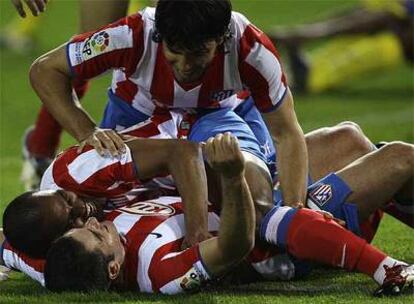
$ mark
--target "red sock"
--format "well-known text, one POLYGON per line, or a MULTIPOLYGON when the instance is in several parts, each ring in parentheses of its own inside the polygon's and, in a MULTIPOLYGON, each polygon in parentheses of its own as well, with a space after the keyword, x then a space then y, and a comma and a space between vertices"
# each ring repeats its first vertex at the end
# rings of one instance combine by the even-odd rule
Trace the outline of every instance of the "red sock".
MULTIPOLYGON (((27 140, 28 149, 31 154, 36 157, 42 157, 53 158, 59 145, 62 128, 59 124, 47 110, 44 106, 42 106, 33 130, 27 140)), ((72 85, 79 99, 83 97, 86 92, 88 88, 88 81, 83 80, 75 78, 72 83, 72 85)))
POLYGON ((55 154, 60 141, 60 137, 62 130, 61 126, 59 124, 47 110, 43 105, 37 117, 37 120, 35 126, 33 130, 28 137, 27 141, 28 151, 36 157, 44 157, 53 158, 55 154))
POLYGON ((366 274, 372 277, 382 261, 388 256, 369 244, 363 239, 358 237, 351 232, 345 229, 332 220, 327 220, 320 214, 308 209, 300 209, 294 216, 288 228, 287 243, 288 252, 298 258, 321 263, 332 266, 344 268, 350 271, 355 270, 366 274))

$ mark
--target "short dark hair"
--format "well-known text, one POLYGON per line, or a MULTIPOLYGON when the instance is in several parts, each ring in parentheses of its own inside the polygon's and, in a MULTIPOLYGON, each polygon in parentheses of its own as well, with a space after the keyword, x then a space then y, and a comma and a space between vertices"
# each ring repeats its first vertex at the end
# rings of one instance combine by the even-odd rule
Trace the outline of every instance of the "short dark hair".
POLYGON ((168 45, 177 47, 192 51, 202 49, 207 41, 223 37, 228 32, 228 28, 230 21, 232 8, 229 0, 159 0, 157 6, 155 14, 155 33, 158 40, 164 40, 168 45))
POLYGON ((110 280, 107 268, 109 262, 114 256, 106 257, 101 250, 97 249, 93 251, 87 251, 82 244, 70 236, 64 235, 55 241, 52 245, 47 255, 44 275, 46 288, 54 292, 73 291, 89 292, 94 291, 105 291, 109 289, 110 285, 110 280))
POLYGON ((64 229, 49 229, 45 232, 45 219, 42 213, 41 206, 41 201, 33 197, 34 191, 30 191, 22 194, 14 199, 6 208, 3 215, 3 227, 6 240, 16 249, 32 257, 39 258, 45 257, 47 251, 53 241, 64 233, 64 229))

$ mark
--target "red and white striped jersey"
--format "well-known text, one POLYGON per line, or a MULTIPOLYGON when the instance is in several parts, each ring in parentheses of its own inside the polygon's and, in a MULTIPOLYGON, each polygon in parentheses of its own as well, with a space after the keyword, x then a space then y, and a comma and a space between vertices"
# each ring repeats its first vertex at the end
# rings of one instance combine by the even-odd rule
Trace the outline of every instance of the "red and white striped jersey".
MULTIPOLYGON (((119 157, 102 157, 91 146, 87 146, 79 155, 77 151, 78 146, 74 146, 60 153, 45 172, 42 178, 40 188, 42 190, 51 190, 64 189, 75 193, 82 196, 107 199, 107 207, 115 208, 140 199, 146 195, 145 191, 150 185, 149 183, 143 184, 137 177, 135 164, 132 157, 130 149, 127 146, 127 151, 119 157)), ((178 112, 165 111, 165 113, 153 116, 146 121, 124 130, 120 133, 137 137, 146 138, 180 138, 180 130, 179 126, 182 120, 182 115, 178 112)), ((157 187, 165 185, 172 186, 174 185, 170 176, 161 176, 152 180, 151 183, 157 185, 157 187)))
MULTIPOLYGON (((106 219, 112 221, 125 241, 125 277, 128 290, 137 290, 141 292, 174 294, 200 287, 203 283, 211 278, 201 260, 198 245, 182 251, 181 246, 185 233, 185 226, 182 201, 180 197, 161 197, 153 200, 137 202, 110 212, 106 214, 106 219)), ((5 242, 2 256, 7 267, 21 271, 44 286, 44 260, 31 258, 17 251, 5 242)), ((278 271, 280 267, 280 258, 276 247, 258 246, 253 250, 248 259, 254 269, 266 279, 280 278, 278 271)), ((208 229, 214 236, 219 228, 219 216, 209 208, 208 223, 208 229)))
POLYGON ((258 108, 264 113, 276 108, 286 92, 286 80, 282 70, 277 51, 268 37, 239 13, 233 11, 229 28, 232 35, 218 50, 199 83, 189 87, 178 83, 174 78, 173 72, 163 53, 162 44, 153 41, 155 8, 147 8, 137 14, 126 17, 97 31, 75 36, 67 45, 67 56, 73 75, 87 80, 109 70, 113 70, 111 90, 119 98, 141 112, 151 116, 157 107, 172 108, 201 108, 234 107, 251 94, 258 108))
MULTIPOLYGON (((168 294, 173 294, 198 287, 210 278, 200 258, 198 245, 182 251, 181 244, 185 235, 185 225, 181 197, 162 197, 151 201, 137 202, 106 214, 106 220, 111 220, 124 240, 126 254, 125 261, 125 276, 127 287, 131 290, 137 290, 141 292, 158 292, 168 294)), ((3 249, 3 257, 6 267, 19 270, 23 272, 33 279, 39 282, 44 286, 44 269, 45 261, 41 259, 34 259, 22 254, 13 248, 6 242, 3 249)), ((208 230, 214 234, 219 229, 219 216, 209 210, 208 221, 208 230)))

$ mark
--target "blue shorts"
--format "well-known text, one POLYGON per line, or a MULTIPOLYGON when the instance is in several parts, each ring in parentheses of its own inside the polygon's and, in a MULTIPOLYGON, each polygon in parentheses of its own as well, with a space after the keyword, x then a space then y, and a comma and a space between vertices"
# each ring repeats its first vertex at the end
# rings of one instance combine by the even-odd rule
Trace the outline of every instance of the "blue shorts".
MULTIPOLYGON (((215 110, 201 116, 193 125, 188 138, 189 140, 197 142, 204 142, 220 133, 230 132, 238 138, 241 151, 246 151, 256 156, 265 162, 268 167, 273 179, 276 172, 276 164, 275 166, 276 153, 269 133, 259 113, 253 104, 247 104, 239 109, 240 106, 234 110, 228 109, 221 109, 215 110), (244 119, 248 119, 247 123, 244 119)), ((246 101, 246 103, 253 101, 246 101)))
POLYGON ((230 132, 238 138, 241 150, 251 153, 265 162, 268 167, 273 179, 276 174, 276 151, 270 134, 265 123, 262 118, 260 113, 255 106, 252 98, 249 98, 233 110, 227 109, 210 110, 204 113, 200 112, 200 117, 193 126, 188 138, 190 140, 197 142, 205 141, 209 138, 221 133, 230 132))
MULTIPOLYGON (((269 168, 272 178, 276 175, 276 151, 270 134, 262 118, 260 113, 255 106, 252 98, 249 98, 233 110, 229 109, 199 109, 198 114, 199 118, 193 126, 188 139, 197 142, 205 141, 219 133, 230 132, 236 136, 239 140, 241 148, 255 155, 264 161, 269 168)), ((122 100, 109 89, 108 94, 109 98, 100 127, 121 130, 147 120, 149 116, 137 110, 122 100)))
POLYGON ((254 101, 252 97, 250 97, 233 110, 234 112, 242 118, 247 124, 254 134, 259 143, 261 152, 263 153, 268 163, 273 163, 276 171, 276 165, 277 155, 273 140, 269 131, 263 119, 261 114, 258 110, 254 104, 254 101))
MULTIPOLYGON (((360 236, 360 230, 358 212, 357 206, 355 204, 347 203, 346 199, 352 192, 348 185, 339 177, 333 173, 326 176, 315 183, 311 184, 310 179, 308 179, 309 185, 307 189, 307 207, 314 210, 323 210, 331 213, 335 217, 345 221, 347 229, 360 236)), ((273 190, 273 201, 276 206, 284 206, 281 190, 273 190)))
POLYGON ((151 117, 137 110, 127 103, 115 95, 112 90, 108 90, 108 95, 109 99, 104 112, 104 116, 101 122, 100 127, 104 128, 113 129, 119 131, 137 124, 146 120, 151 117))

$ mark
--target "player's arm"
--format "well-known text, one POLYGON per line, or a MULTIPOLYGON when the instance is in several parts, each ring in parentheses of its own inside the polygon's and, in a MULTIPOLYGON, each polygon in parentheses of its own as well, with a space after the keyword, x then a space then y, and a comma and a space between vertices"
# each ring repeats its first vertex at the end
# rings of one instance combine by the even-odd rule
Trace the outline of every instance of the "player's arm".
POLYGON ((201 258, 210 275, 217 277, 223 275, 245 258, 254 246, 255 234, 255 215, 253 201, 246 181, 244 177, 244 159, 238 145, 237 139, 226 132, 224 136, 221 134, 208 141, 205 148, 207 159, 211 167, 217 172, 220 177, 223 188, 222 205, 220 225, 218 236, 200 243, 200 252, 201 258))
POLYGON ((126 142, 130 148, 136 165, 138 178, 144 180, 170 174, 173 176, 177 189, 181 196, 184 206, 185 222, 187 231, 185 241, 190 246, 209 238, 207 218, 208 216, 208 206, 207 183, 203 159, 200 144, 182 140, 152 139, 136 139, 126 142))
POLYGON ((67 131, 79 142, 92 145, 102 156, 107 148, 111 154, 115 156, 124 148, 124 144, 120 136, 114 130, 102 129, 98 128, 96 124, 89 114, 83 109, 76 96, 72 92, 71 82, 72 78, 71 72, 66 55, 66 44, 59 47, 43 55, 34 62, 30 70, 30 81, 32 86, 41 100, 48 110, 66 131, 67 131))
POLYGON ((278 151, 278 158, 277 163, 285 201, 288 205, 297 206, 304 203, 306 191, 306 181, 308 161, 304 135, 298 122, 294 110, 292 96, 287 86, 286 81, 277 51, 269 38, 262 31, 248 23, 240 43, 239 69, 242 82, 248 87, 257 107, 262 113, 278 151))
POLYGON ((294 207, 304 206, 305 202, 307 185, 308 165, 308 160, 306 144, 303 132, 298 122, 294 109, 293 98, 288 88, 281 105, 274 111, 267 113, 263 113, 264 118, 272 136, 276 146, 278 155, 277 165, 279 180, 282 188, 284 201, 286 205, 294 207))

